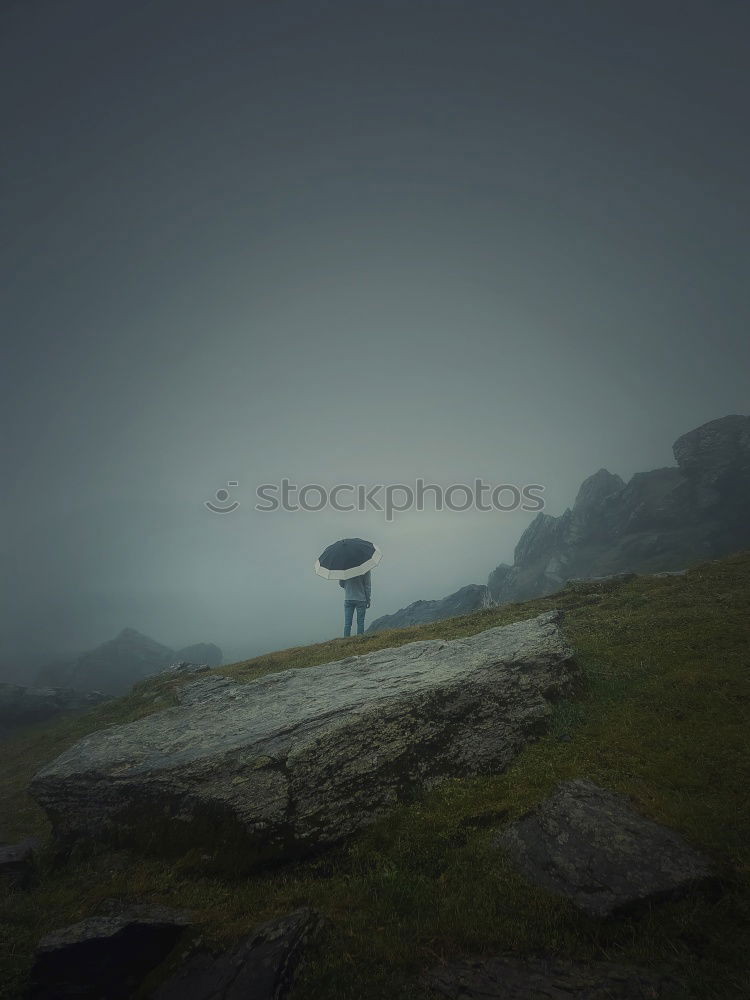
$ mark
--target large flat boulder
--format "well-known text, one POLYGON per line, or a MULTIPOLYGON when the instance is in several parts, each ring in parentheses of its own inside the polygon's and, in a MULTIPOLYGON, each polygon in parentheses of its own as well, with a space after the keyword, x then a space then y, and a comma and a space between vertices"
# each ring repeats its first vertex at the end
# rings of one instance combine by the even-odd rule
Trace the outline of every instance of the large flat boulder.
POLYGON ((181 688, 181 704, 132 723, 110 727, 86 737, 37 773, 29 786, 33 797, 45 808, 59 837, 107 839, 155 850, 173 850, 202 845, 216 849, 231 845, 240 847, 244 863, 298 856, 337 842, 384 815, 415 792, 445 778, 499 772, 547 727, 552 701, 572 692, 578 672, 571 650, 560 633, 560 613, 555 610, 531 619, 452 641, 424 640, 308 668, 281 671, 242 685, 209 673, 181 688))
POLYGON ((695 887, 716 888, 718 884, 708 860, 690 846, 676 832, 636 813, 624 798, 584 778, 558 783, 552 795, 497 836, 495 843, 505 849, 517 867, 532 883, 567 897, 580 909, 591 916, 600 917, 635 908, 644 903, 677 896, 695 887))

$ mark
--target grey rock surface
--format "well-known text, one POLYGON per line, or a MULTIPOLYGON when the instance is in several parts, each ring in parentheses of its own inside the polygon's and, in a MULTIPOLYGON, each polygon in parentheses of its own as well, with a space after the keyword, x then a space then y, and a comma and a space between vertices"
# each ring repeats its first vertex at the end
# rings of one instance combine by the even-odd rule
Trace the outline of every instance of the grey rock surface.
POLYGON ((153 992, 151 1000, 270 1000, 285 1000, 289 995, 306 946, 322 926, 319 913, 303 908, 270 921, 257 928, 235 948, 220 954, 204 950, 198 951, 188 958, 183 967, 153 992))
POLYGON ((645 902, 676 896, 690 889, 715 883, 710 863, 673 831, 636 813, 622 797, 584 778, 558 783, 552 795, 497 836, 495 843, 507 852, 521 873, 532 883, 567 897, 580 909, 591 916, 604 917, 645 902))
POLYGON ((689 1000, 690 994, 677 977, 612 963, 598 962, 582 963, 551 955, 522 960, 510 954, 490 959, 466 959, 434 968, 425 975, 425 983, 443 996, 457 1000, 646 1000, 689 1000))
POLYGON ((45 808, 59 837, 109 839, 160 850, 162 845, 238 845, 246 861, 256 856, 258 862, 303 854, 337 842, 385 814, 411 794, 447 777, 502 771, 522 748, 547 728, 552 701, 573 691, 579 670, 559 628, 560 613, 554 612, 452 641, 424 640, 308 668, 282 671, 239 685, 228 678, 206 675, 184 686, 179 705, 126 725, 112 726, 84 738, 33 776, 30 793, 45 808))
POLYGON ((371 623, 366 632, 377 632, 386 629, 402 627, 430 622, 469 613, 489 604, 489 592, 485 585, 469 584, 458 591, 439 600, 419 600, 392 614, 382 616, 371 623))
POLYGON ((45 936, 38 944, 27 1000, 62 1000, 73 997, 88 1000, 129 1000, 146 974, 164 959, 191 920, 190 913, 159 906, 135 905, 109 915, 91 917, 45 936))

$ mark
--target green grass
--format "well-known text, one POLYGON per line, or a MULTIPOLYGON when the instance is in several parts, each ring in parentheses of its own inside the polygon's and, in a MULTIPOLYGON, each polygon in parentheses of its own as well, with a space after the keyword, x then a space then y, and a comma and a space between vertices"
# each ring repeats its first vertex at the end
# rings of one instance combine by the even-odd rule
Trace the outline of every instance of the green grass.
MULTIPOLYGON (((92 914, 103 899, 145 900, 193 909, 204 941, 229 944, 260 922, 306 903, 328 918, 323 937, 311 951, 295 990, 295 1000, 418 1000, 432 995, 414 984, 421 970, 456 955, 551 949, 572 957, 630 962, 678 974, 697 1000, 745 1000, 750 994, 750 725, 750 553, 693 567, 685 576, 577 583, 548 598, 486 610, 437 623, 281 651, 216 670, 244 682, 276 670, 308 666, 417 639, 461 637, 558 607, 565 611, 564 629, 584 670, 586 683, 579 698, 557 705, 549 734, 525 750, 504 773, 468 780, 449 780, 341 847, 317 858, 250 877, 232 878, 206 874, 193 852, 171 862, 108 850, 90 851, 55 869, 48 851, 39 859, 41 882, 33 891, 12 893, 0 902, 0 945, 6 998, 19 996, 35 942, 47 931, 92 914), (581 775, 631 797, 642 814, 672 827, 713 860, 725 883, 719 899, 698 894, 653 906, 641 915, 601 921, 581 915, 568 902, 525 884, 490 846, 492 834, 547 795, 557 781, 581 775)), ((50 836, 46 819, 24 790, 38 767, 87 733, 108 724, 134 719, 172 703, 176 678, 160 678, 140 684, 129 696, 76 717, 28 729, 1 747, 0 822, 6 837, 50 836)))

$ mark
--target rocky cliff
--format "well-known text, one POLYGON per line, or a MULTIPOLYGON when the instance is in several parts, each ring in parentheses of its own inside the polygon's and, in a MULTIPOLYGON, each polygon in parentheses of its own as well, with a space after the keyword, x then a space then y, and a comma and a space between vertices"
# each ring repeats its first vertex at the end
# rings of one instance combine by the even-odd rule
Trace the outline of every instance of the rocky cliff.
POLYGON ((573 506, 557 517, 540 512, 516 544, 513 565, 502 563, 490 573, 486 587, 472 583, 441 600, 417 601, 395 613, 377 618, 369 628, 370 632, 428 622, 467 613, 489 604, 522 601, 556 592, 568 579, 606 576, 623 572, 654 572, 681 569, 691 563, 750 548, 750 416, 730 415, 705 424, 681 436, 672 446, 677 465, 635 474, 626 484, 620 476, 602 468, 582 483, 573 506))
POLYGON ((628 482, 602 468, 583 482, 573 506, 557 518, 541 512, 524 532, 515 549, 513 565, 501 564, 489 575, 488 586, 492 598, 499 603, 520 601, 554 592, 570 579, 603 576, 623 572, 649 572, 679 569, 696 560, 713 558, 750 547, 750 417, 733 415, 710 422, 680 437, 672 447, 678 465, 636 474, 628 482))

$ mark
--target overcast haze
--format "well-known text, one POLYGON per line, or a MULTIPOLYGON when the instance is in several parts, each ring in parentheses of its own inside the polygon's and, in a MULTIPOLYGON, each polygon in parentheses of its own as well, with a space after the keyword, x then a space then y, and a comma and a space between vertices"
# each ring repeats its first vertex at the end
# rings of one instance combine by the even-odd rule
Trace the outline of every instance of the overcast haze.
POLYGON ((331 540, 352 534, 374 539, 385 554, 373 577, 372 617, 479 582, 511 552, 533 513, 404 513, 388 525, 380 514, 255 512, 255 487, 287 477, 296 483, 486 482, 545 485, 546 513, 561 514, 585 477, 603 466, 623 476, 674 463, 671 442, 694 426, 748 408, 748 39, 750 8, 746 3, 478 2, 126 2, 5 2, 0 15, 2 228, 4 621, 0 672, 20 678, 54 655, 90 649, 129 625, 170 646, 215 641, 229 660, 340 634, 341 590, 312 574, 314 559, 331 540), (231 479, 238 510, 214 515, 202 505, 231 479))

